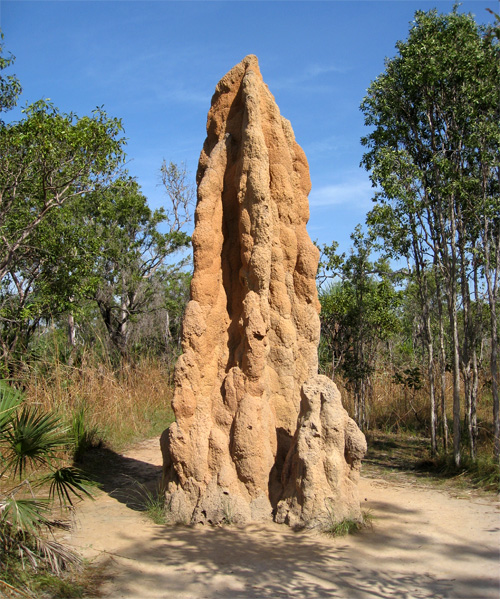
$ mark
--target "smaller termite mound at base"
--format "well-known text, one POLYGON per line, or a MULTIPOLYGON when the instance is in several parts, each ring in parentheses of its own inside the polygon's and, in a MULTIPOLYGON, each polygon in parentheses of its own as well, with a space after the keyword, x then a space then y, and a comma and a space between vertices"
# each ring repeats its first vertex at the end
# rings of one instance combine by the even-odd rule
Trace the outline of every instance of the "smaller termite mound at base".
POLYGON ((337 522, 347 519, 362 521, 358 492, 358 484, 362 459, 367 449, 365 437, 343 407, 340 393, 334 383, 325 376, 318 375, 306 381, 302 389, 302 401, 295 435, 284 465, 282 476, 283 490, 275 516, 275 521, 293 526, 321 527, 330 525, 333 519, 337 522))
MULTIPOLYGON (((176 520, 198 523, 244 522, 270 519, 275 514, 284 521, 306 521, 314 507, 302 485, 322 478, 305 476, 297 464, 304 460, 297 422, 306 394, 301 394, 305 381, 317 381, 317 348, 320 334, 319 309, 315 279, 319 256, 305 229, 309 217, 308 196, 311 187, 306 157, 296 141, 290 124, 281 114, 260 73, 256 56, 247 56, 218 83, 207 119, 207 137, 201 155, 197 176, 198 194, 193 240, 194 266, 191 295, 183 321, 183 352, 176 365, 173 407, 177 420, 162 437, 167 502, 176 520), (292 492, 294 472, 298 492, 292 492)), ((331 491, 324 497, 348 499, 350 493, 331 491)), ((356 477, 356 468, 342 468, 338 475, 356 477)), ((354 506, 345 510, 355 519, 359 514, 359 502, 354 506)), ((348 420, 339 417, 334 422, 347 426, 348 420)), ((328 424, 324 424, 324 433, 329 440, 328 424)), ((328 474, 324 480, 335 481, 335 476, 328 474)), ((328 389, 322 395, 330 397, 328 389)))

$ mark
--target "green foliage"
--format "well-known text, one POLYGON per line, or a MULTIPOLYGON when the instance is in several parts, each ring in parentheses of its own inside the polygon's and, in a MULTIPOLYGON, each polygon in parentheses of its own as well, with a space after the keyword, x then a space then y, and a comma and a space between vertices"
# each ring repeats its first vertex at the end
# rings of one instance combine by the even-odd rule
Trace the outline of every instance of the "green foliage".
POLYGON ((59 576, 55 576, 49 573, 45 573, 37 577, 36 582, 37 591, 44 593, 50 593, 50 599, 78 599, 87 596, 86 589, 84 585, 78 583, 78 581, 59 576))
MULTIPOLYGON (((500 191, 498 175, 500 167, 500 47, 496 27, 479 27, 471 14, 459 14, 456 5, 450 14, 438 14, 437 10, 416 13, 407 39, 396 44, 397 55, 386 61, 385 70, 370 86, 361 106, 370 133, 361 139, 366 149, 362 162, 376 188, 375 207, 368 216, 368 223, 383 242, 388 256, 405 258, 409 263, 420 315, 421 338, 426 347, 428 378, 432 382, 435 331, 432 327, 435 313, 439 319, 439 345, 443 347, 445 333, 449 340, 453 378, 453 438, 456 463, 460 463, 460 375, 464 381, 466 413, 470 451, 474 456, 477 431, 475 420, 477 365, 485 337, 484 322, 478 317, 485 295, 490 308, 489 343, 491 347, 491 376, 493 380, 496 451, 500 455, 500 424, 498 404, 498 354, 496 306, 498 302, 500 241, 500 191)), ((434 397, 431 392, 431 411, 434 425, 436 421, 434 397)), ((432 427, 432 444, 435 452, 435 426, 432 427)))
POLYGON ((3 435, 7 431, 10 426, 11 420, 15 411, 19 408, 24 398, 21 392, 11 387, 4 381, 0 381, 0 435, 3 435))
POLYGON ((0 128, 0 192, 2 196, 2 205, 0 211, 0 226, 4 243, 0 255, 0 281, 29 255, 32 247, 29 241, 34 232, 46 219, 48 214, 61 206, 70 199, 83 196, 103 185, 112 178, 123 157, 123 140, 118 137, 122 129, 120 120, 110 119, 102 109, 96 109, 90 117, 79 118, 75 115, 61 113, 49 102, 40 100, 24 109, 25 118, 21 121, 0 128))
POLYGON ((500 472, 494 459, 489 453, 486 445, 479 448, 478 457, 474 460, 464 455, 461 467, 456 466, 452 455, 443 452, 431 457, 427 439, 414 433, 408 434, 408 430, 404 433, 400 427, 396 432, 376 430, 370 431, 367 436, 368 450, 363 467, 366 476, 373 478, 383 477, 387 480, 401 481, 401 475, 428 482, 450 489, 464 488, 469 490, 473 488, 487 492, 498 493, 500 482, 500 472))
POLYGON ((25 475, 28 468, 49 467, 57 451, 65 447, 68 443, 66 431, 61 429, 58 417, 52 414, 43 414, 34 406, 23 406, 12 418, 9 426, 4 432, 3 436, 4 448, 2 456, 6 462, 4 473, 8 470, 12 471, 14 475, 19 474, 20 479, 25 475))
POLYGON ((325 528, 324 532, 329 535, 333 537, 347 536, 347 535, 355 533, 359 531, 361 527, 360 522, 350 519, 346 519, 335 523, 325 528))
MULTIPOLYGON (((104 324, 111 347, 129 358, 135 325, 147 312, 162 311, 176 327, 186 298, 183 294, 180 304, 172 292, 184 276, 185 259, 174 262, 173 255, 189 246, 190 238, 181 228, 190 220, 189 208, 193 200, 193 191, 184 168, 164 163, 161 170, 162 182, 169 200, 167 208, 150 209, 136 182, 125 175, 116 176, 123 159, 123 140, 119 138, 121 123, 97 109, 91 117, 78 118, 73 114, 61 114, 50 102, 40 101, 25 109, 25 119, 0 129, 0 228, 4 242, 0 251, 0 348, 3 354, 4 372, 10 373, 16 360, 26 360, 35 334, 48 322, 66 317, 68 322, 78 323, 93 301, 104 324)), ((73 325, 68 359, 73 360, 77 324, 73 325)), ((134 345, 144 335, 135 335, 134 345)))
MULTIPOLYGON (((133 180, 119 182, 104 193, 101 200, 99 213, 95 220, 94 237, 100 240, 99 257, 96 263, 96 272, 99 282, 94 296, 112 343, 124 356, 129 353, 132 324, 148 311, 161 308, 154 303, 163 295, 170 284, 178 278, 187 261, 172 262, 171 256, 190 245, 190 237, 180 229, 189 217, 182 202, 189 206, 190 197, 172 198, 172 214, 163 208, 153 211, 148 206, 145 198, 133 180), (159 232, 162 227, 168 228, 166 233, 159 232)), ((171 165, 171 169, 178 176, 177 166, 171 165)))
MULTIPOLYGON (((124 170, 124 143, 121 120, 109 117, 101 107, 88 116, 79 117, 73 113, 62 113, 49 100, 40 100, 27 106, 20 121, 7 124, 0 122, 0 228, 0 367, 4 377, 18 377, 28 364, 45 357, 44 338, 53 338, 59 333, 56 359, 73 365, 90 346, 117 365, 148 353, 167 354, 170 371, 180 348, 180 321, 186 300, 189 277, 185 270, 188 260, 180 254, 190 245, 190 238, 184 229, 190 220, 194 191, 184 166, 164 161, 160 170, 160 181, 166 195, 166 206, 152 211, 137 183, 124 170)), ((0 111, 13 107, 20 90, 19 82, 14 76, 0 77, 0 111)), ((12 64, 14 58, 5 54, 0 42, 0 73, 12 64)))
POLYGON ((159 493, 155 494, 150 494, 146 501, 145 506, 145 510, 148 517, 151 520, 156 524, 165 524, 167 521, 167 517, 164 493, 159 493))
POLYGON ((459 468, 450 455, 440 455, 422 465, 420 469, 438 473, 441 477, 454 480, 457 485, 461 482, 464 486, 477 488, 498 493, 500 490, 500 473, 497 461, 491 456, 479 455, 477 459, 472 460, 465 455, 459 468))
MULTIPOLYGON (((5 76, 0 74, 0 112, 4 112, 13 108, 17 104, 17 99, 21 92, 21 86, 19 81, 15 75, 9 75, 5 76)), ((4 54, 4 46, 3 42, 4 36, 0 29, 0 73, 12 65, 15 59, 10 53, 7 57, 4 54)), ((0 119, 0 127, 4 125, 0 119)))
POLYGON ((393 274, 384 260, 373 263, 370 259, 373 244, 369 237, 364 237, 359 226, 352 236, 354 246, 349 257, 337 256, 335 252, 335 245, 323 248, 323 255, 328 257, 323 277, 329 276, 329 271, 335 272, 340 279, 320 288, 319 298, 321 303, 322 345, 322 359, 327 361, 332 367, 331 374, 338 370, 343 374, 355 397, 355 417, 359 425, 365 428, 367 424, 367 405, 369 381, 375 370, 377 354, 377 348, 381 342, 385 342, 399 331, 398 309, 401 295, 395 288, 391 280, 393 274))
POLYGON ((123 139, 119 138, 122 128, 119 120, 110 118, 99 108, 89 117, 78 118, 75 114, 63 114, 47 101, 39 101, 23 110, 25 118, 19 122, 0 127, 0 231, 2 235, 2 245, 0 249, 0 347, 3 353, 4 369, 8 370, 8 364, 26 352, 29 342, 40 323, 69 309, 93 287, 91 256, 95 256, 96 240, 88 237, 88 230, 81 226, 81 206, 91 205, 91 193, 108 185, 123 160, 123 139))
MULTIPOLYGON (((160 231, 168 221, 164 209, 151 211, 136 182, 130 179, 119 179, 105 189, 70 200, 53 212, 50 220, 40 224, 31 236, 32 245, 29 256, 25 256, 15 272, 10 270, 0 290, 0 325, 4 354, 14 361, 18 355, 29 356, 34 345, 39 346, 42 338, 33 343, 36 334, 48 320, 71 319, 78 324, 89 316, 103 321, 103 334, 109 338, 111 348, 129 356, 132 348, 165 329, 164 323, 152 324, 145 331, 141 321, 151 321, 153 313, 167 314, 169 327, 175 324, 177 337, 186 296, 189 275, 183 270, 186 260, 174 262, 171 257, 189 245, 190 237, 180 230, 160 231), (92 312, 91 301, 98 310, 92 312)), ((73 359, 74 355, 66 350, 67 344, 64 340, 59 358, 65 353, 73 359)), ((165 338, 161 343, 161 349, 165 348, 165 338)))
POLYGON ((88 564, 79 562, 72 565, 68 564, 57 574, 53 574, 51 570, 47 570, 39 565, 38 569, 30 568, 28 563, 20 562, 14 554, 4 557, 2 576, 0 587, 5 590, 5 597, 22 597, 46 599, 76 599, 82 597, 99 597, 97 586, 99 582, 99 572, 88 564))
POLYGON ((90 488, 91 485, 87 477, 80 471, 73 467, 63 467, 52 471, 45 477, 41 478, 41 484, 49 484, 49 499, 53 500, 57 499, 61 505, 68 506, 73 506, 74 497, 82 500, 84 496, 91 497, 90 488))
POLYGON ((375 198, 378 204, 368 217, 378 234, 387 242, 386 248, 396 256, 412 257, 415 239, 419 236, 429 254, 443 252, 443 246, 451 242, 450 209, 456 211, 455 219, 467 218, 469 236, 477 236, 484 214, 489 213, 493 217, 499 213, 498 187, 495 172, 500 163, 500 86, 500 46, 494 42, 489 32, 478 27, 471 15, 452 13, 443 15, 434 10, 428 12, 418 11, 407 40, 396 43, 398 55, 386 62, 386 70, 371 85, 361 105, 366 125, 374 129, 361 140, 367 149, 362 162, 378 189, 375 198))
POLYGON ((16 551, 35 567, 41 564, 55 572, 60 572, 66 564, 78 561, 74 554, 55 541, 45 538, 42 531, 65 525, 61 521, 52 519, 52 511, 54 500, 58 499, 61 506, 72 506, 75 497, 91 496, 87 479, 77 470, 70 467, 58 467, 60 452, 68 443, 67 431, 62 427, 58 418, 51 414, 45 414, 35 407, 23 405, 23 395, 3 383, 0 387, 0 413, 2 417, 2 427, 0 431, 0 454, 3 467, 2 478, 10 481, 17 477, 19 482, 13 487, 4 482, 0 492, 0 556, 3 560, 16 551), (36 490, 41 490, 49 484, 48 494, 37 495, 36 490))
POLYGON ((468 220, 467 234, 472 238, 478 235, 484 214, 489 213, 492 218, 499 213, 498 187, 495 172, 500 163, 500 65, 500 47, 486 29, 479 28, 471 15, 453 13, 442 15, 433 10, 428 12, 418 11, 407 40, 397 43, 398 55, 386 62, 386 71, 372 83, 361 105, 366 125, 374 129, 361 140, 367 148, 362 164, 370 171, 372 182, 379 187, 375 197, 378 204, 370 216, 370 221, 395 255, 411 257, 414 239, 420 234, 430 254, 443 251, 443 246, 452 242, 450 224, 454 209, 458 227, 461 218, 468 220))
POLYGON ((418 390, 422 388, 422 376, 421 369, 418 367, 409 368, 405 368, 402 372, 394 372, 394 379, 396 383, 404 386, 410 389, 418 390))

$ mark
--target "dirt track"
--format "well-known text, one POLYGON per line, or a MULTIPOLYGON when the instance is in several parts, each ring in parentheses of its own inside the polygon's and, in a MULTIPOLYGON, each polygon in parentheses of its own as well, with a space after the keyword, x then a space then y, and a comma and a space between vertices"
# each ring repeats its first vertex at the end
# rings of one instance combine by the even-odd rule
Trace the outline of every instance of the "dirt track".
POLYGON ((477 498, 461 499, 451 497, 448 493, 406 484, 391 486, 382 480, 361 479, 361 491, 364 507, 375 517, 373 529, 348 537, 332 539, 319 533, 297 533, 278 525, 215 528, 154 525, 144 517, 127 491, 131 485, 131 478, 153 485, 160 474, 161 457, 157 438, 142 443, 123 456, 103 457, 103 462, 113 462, 112 475, 103 476, 103 491, 95 502, 85 501, 79 508, 75 530, 66 540, 81 550, 86 557, 95 557, 108 562, 108 578, 103 587, 104 595, 111 598, 145 599, 152 598, 187 599, 299 597, 305 599, 324 598, 431 598, 498 599, 500 591, 499 580, 500 514, 498 501, 477 498))

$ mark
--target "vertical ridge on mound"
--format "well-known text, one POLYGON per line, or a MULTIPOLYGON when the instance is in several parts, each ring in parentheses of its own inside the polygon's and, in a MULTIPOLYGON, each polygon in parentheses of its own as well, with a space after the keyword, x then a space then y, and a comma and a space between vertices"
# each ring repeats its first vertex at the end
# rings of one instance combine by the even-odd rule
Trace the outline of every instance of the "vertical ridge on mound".
POLYGON ((193 238, 194 272, 183 327, 183 351, 176 368, 173 407, 177 420, 162 437, 167 495, 171 508, 181 519, 197 522, 246 521, 270 518, 283 492, 283 467, 296 430, 303 383, 317 373, 317 349, 320 331, 318 299, 315 280, 319 253, 305 231, 309 216, 308 195, 311 186, 307 161, 295 139, 290 123, 283 118, 261 75, 256 56, 248 56, 217 83, 207 121, 207 136, 201 153, 197 175, 198 195, 193 238))

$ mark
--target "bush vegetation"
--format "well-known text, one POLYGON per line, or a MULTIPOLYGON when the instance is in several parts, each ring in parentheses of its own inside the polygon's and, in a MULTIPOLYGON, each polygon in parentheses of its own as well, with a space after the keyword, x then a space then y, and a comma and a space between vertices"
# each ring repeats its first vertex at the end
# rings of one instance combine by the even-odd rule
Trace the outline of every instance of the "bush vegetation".
MULTIPOLYGON (((160 170, 167 208, 152 211, 136 182, 127 174, 121 122, 99 109, 88 118, 63 113, 43 99, 27 107, 20 122, 0 125, 0 220, 3 241, 0 250, 0 377, 9 382, 0 386, 0 448, 2 456, 0 487, 0 546, 2 560, 0 584, 26 586, 20 563, 30 563, 48 584, 55 571, 62 596, 69 581, 62 572, 75 558, 41 532, 62 525, 51 513, 55 501, 66 511, 76 498, 88 494, 86 482, 74 465, 93 447, 105 443, 117 451, 138 439, 158 434, 170 423, 173 368, 181 349, 181 318, 189 294, 188 233, 193 190, 184 167, 164 162, 160 170)), ((418 11, 406 41, 397 43, 397 55, 386 63, 386 70, 370 86, 361 107, 370 131, 362 141, 366 151, 362 161, 377 189, 374 208, 367 216, 367 228, 355 228, 350 255, 338 254, 336 242, 323 247, 318 282, 322 307, 319 358, 321 371, 339 383, 347 409, 372 441, 379 434, 410 434, 426 442, 419 457, 421 469, 458 476, 467 471, 475 484, 498 486, 498 461, 500 452, 498 319, 500 278, 499 99, 499 26, 479 28, 471 15, 460 15, 456 8, 448 15, 418 11)), ((22 89, 15 75, 2 75, 13 63, 13 57, 5 54, 0 37, 0 112, 13 108, 22 89)))
MULTIPOLYGON (((71 465, 74 442, 71 432, 54 413, 27 402, 23 394, 2 382, 0 386, 0 461, 2 469, 0 473, 0 561, 7 578, 16 579, 17 564, 40 572, 44 575, 51 573, 59 576, 70 567, 77 568, 81 562, 79 556, 69 550, 57 540, 54 531, 68 528, 68 511, 72 509, 75 501, 91 494, 91 484, 81 471, 71 465)), ((2 580, 2 584, 9 586, 8 581, 2 580)))

